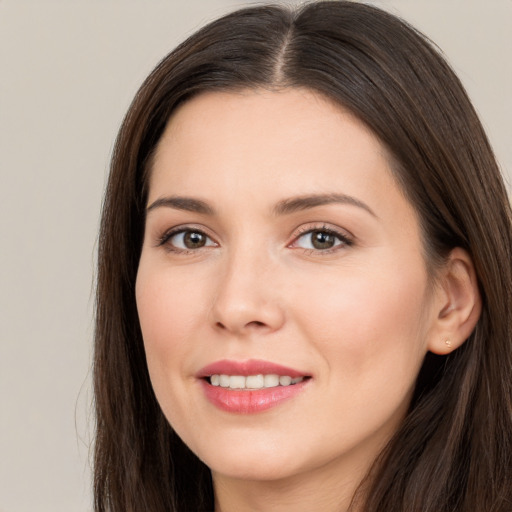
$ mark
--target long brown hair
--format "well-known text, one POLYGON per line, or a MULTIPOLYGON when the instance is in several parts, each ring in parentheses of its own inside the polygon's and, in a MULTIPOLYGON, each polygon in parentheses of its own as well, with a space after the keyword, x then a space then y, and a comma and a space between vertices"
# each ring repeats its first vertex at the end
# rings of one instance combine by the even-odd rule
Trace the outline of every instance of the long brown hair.
POLYGON ((144 82, 127 113, 116 143, 103 211, 99 247, 94 373, 97 432, 95 448, 95 510, 117 512, 212 511, 213 491, 209 469, 181 442, 165 419, 154 396, 148 374, 135 301, 134 287, 143 236, 148 164, 172 111, 181 103, 205 90, 303 87, 320 93, 352 112, 377 134, 392 156, 395 176, 420 216, 427 259, 433 269, 454 246, 466 249, 474 261, 483 302, 482 315, 473 333, 462 347, 446 357, 426 355, 410 410, 400 429, 376 462, 364 486, 364 512, 511 512, 512 504, 512 217, 507 195, 490 144, 459 80, 427 39, 398 18, 376 8, 347 1, 310 2, 296 11, 276 6, 254 7, 234 12, 206 26, 167 56, 144 82))

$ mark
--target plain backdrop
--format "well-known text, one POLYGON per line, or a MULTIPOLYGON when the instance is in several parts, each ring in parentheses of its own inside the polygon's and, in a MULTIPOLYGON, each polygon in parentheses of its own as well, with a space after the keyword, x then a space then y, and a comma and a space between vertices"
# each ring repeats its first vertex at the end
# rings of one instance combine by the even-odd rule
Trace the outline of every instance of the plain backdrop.
MULTIPOLYGON (((92 352, 94 267, 100 207, 113 141, 123 116, 136 89, 155 64, 183 38, 208 21, 229 10, 255 2, 239 0, 120 0, 0 0, 0 475, 0 512, 84 512, 92 510, 90 487, 90 450, 92 433, 90 369, 92 352)), ((376 4, 403 16, 431 37, 442 48, 469 91, 487 129, 508 183, 512 182, 512 0, 374 0, 376 4)))

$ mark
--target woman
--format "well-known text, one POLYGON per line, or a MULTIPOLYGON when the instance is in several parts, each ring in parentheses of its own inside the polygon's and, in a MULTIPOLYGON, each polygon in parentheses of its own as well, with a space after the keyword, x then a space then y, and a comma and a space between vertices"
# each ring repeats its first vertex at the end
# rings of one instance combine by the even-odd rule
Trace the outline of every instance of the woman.
POLYGON ((124 121, 117 142, 104 206, 99 253, 95 374, 97 433, 95 460, 96 511, 298 510, 463 512, 512 510, 512 437, 511 214, 507 196, 489 143, 461 84, 441 57, 421 35, 393 16, 369 6, 343 1, 310 3, 295 12, 279 7, 255 7, 235 12, 203 28, 164 59, 141 87, 124 121))

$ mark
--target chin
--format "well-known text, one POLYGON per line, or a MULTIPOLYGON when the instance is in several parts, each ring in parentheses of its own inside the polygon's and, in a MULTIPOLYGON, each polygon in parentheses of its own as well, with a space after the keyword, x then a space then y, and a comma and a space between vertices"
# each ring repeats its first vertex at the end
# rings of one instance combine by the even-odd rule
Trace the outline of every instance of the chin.
POLYGON ((286 479, 292 477, 300 472, 297 467, 291 467, 285 464, 271 461, 264 461, 260 458, 256 461, 252 460, 250 461, 238 459, 238 460, 215 461, 215 463, 209 466, 213 474, 218 474, 233 479, 252 481, 277 481, 286 479))
POLYGON ((240 446, 235 443, 231 445, 221 445, 217 443, 215 447, 196 451, 197 456, 211 469, 213 474, 220 474, 229 478, 246 480, 261 481, 278 480, 285 479, 300 472, 302 464, 297 456, 297 448, 284 451, 276 449, 273 443, 267 443, 265 447, 258 443, 249 448, 250 440, 245 439, 245 446, 240 446))

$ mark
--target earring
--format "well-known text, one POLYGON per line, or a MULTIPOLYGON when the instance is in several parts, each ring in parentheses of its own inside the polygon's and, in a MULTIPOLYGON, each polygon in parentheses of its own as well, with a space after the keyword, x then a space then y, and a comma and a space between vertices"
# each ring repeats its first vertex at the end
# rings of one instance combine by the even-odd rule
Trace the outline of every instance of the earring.
POLYGON ((450 340, 448 339, 444 341, 446 342, 445 343, 448 348, 451 348, 452 346, 452 344, 450 340))

